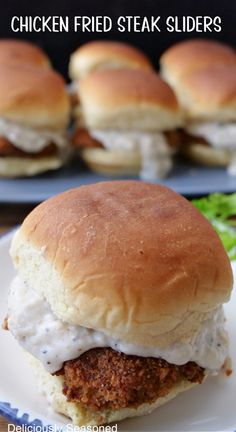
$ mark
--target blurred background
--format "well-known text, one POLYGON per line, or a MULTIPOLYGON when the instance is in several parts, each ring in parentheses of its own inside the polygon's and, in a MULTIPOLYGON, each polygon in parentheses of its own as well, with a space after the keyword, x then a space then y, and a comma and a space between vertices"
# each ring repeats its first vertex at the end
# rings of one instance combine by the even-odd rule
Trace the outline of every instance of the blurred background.
POLYGON ((133 1, 121 0, 59 0, 55 1, 45 0, 36 1, 22 0, 9 0, 2 5, 0 19, 0 37, 10 37, 32 40, 44 49, 52 60, 54 67, 62 73, 68 80, 67 71, 68 60, 71 52, 81 44, 93 39, 113 39, 130 42, 144 50, 151 58, 156 67, 159 55, 174 42, 193 37, 205 37, 220 40, 235 45, 235 30, 236 0, 230 0, 168 0, 137 0, 133 1), (189 33, 177 32, 169 33, 162 24, 162 32, 149 33, 119 32, 115 27, 108 33, 78 33, 72 32, 64 33, 14 33, 11 29, 11 18, 15 15, 21 15, 42 16, 55 15, 68 16, 72 18, 76 15, 85 15, 89 16, 100 15, 108 15, 115 21, 120 15, 157 16, 161 15, 163 24, 168 16, 176 16, 180 18, 184 15, 199 16, 207 15, 211 17, 220 16, 222 20, 222 29, 220 33, 215 32, 199 33, 193 32, 189 33))

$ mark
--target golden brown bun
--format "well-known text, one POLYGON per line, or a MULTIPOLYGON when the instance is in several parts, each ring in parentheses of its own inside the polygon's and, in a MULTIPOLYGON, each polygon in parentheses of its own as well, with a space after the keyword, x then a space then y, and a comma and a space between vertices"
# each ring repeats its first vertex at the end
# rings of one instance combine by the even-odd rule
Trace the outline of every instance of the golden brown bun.
POLYGON ((161 70, 162 75, 166 80, 170 84, 175 88, 177 88, 179 82, 183 76, 191 72, 210 66, 222 64, 236 64, 236 51, 226 44, 216 41, 205 39, 194 39, 190 40, 186 40, 178 43, 172 46, 163 53, 160 60, 161 70))
POLYGON ((99 69, 118 69, 116 68, 152 69, 152 64, 145 54, 140 50, 133 46, 123 42, 107 41, 92 41, 83 45, 74 52, 70 57, 69 70, 69 75, 72 80, 83 78, 89 73, 99 69))
POLYGON ((85 125, 89 128, 108 129, 151 130, 163 130, 177 128, 182 122, 181 115, 176 97, 170 87, 161 79, 157 73, 151 71, 124 69, 116 70, 104 70, 95 72, 90 74, 80 82, 79 92, 85 125))
POLYGON ((187 118, 194 120, 214 121, 227 122, 236 120, 236 64, 234 65, 222 65, 211 67, 193 72, 185 77, 178 89, 178 93, 182 104, 185 110, 187 118))
POLYGON ((1 65, 0 70, 0 116, 1 116, 13 122, 32 127, 48 129, 62 129, 67 125, 69 118, 69 98, 65 88, 65 81, 59 74, 52 70, 48 69, 42 69, 27 65, 1 65))
POLYGON ((187 145, 182 147, 182 152, 186 157, 194 162, 207 166, 228 166, 232 160, 232 154, 228 151, 224 149, 217 149, 209 145, 202 145, 197 142, 193 141, 187 145))
POLYGON ((32 176, 51 170, 54 170, 59 168, 64 164, 63 159, 57 154, 54 155, 35 158, 25 157, 0 157, 0 177, 13 178, 32 176))
POLYGON ((189 381, 185 380, 175 385, 166 396, 158 398, 155 402, 143 404, 136 408, 125 408, 117 410, 106 410, 94 412, 86 408, 78 403, 68 402, 62 391, 63 387, 63 376, 53 376, 47 372, 39 361, 27 353, 27 356, 37 378, 39 390, 45 394, 52 407, 55 411, 65 415, 71 419, 74 425, 81 426, 91 426, 120 421, 126 418, 149 414, 154 410, 174 398, 180 393, 193 387, 197 384, 189 381))
POLYGON ((48 57, 42 49, 36 45, 27 41, 22 40, 8 39, 0 39, 0 64, 29 64, 43 68, 50 68, 50 62, 48 57))
POLYGON ((113 181, 84 186, 59 195, 46 201, 34 209, 25 220, 20 230, 13 240, 11 254, 22 278, 46 298, 55 314, 62 320, 82 326, 103 331, 117 339, 136 344, 154 347, 163 347, 192 336, 197 332, 202 321, 206 319, 211 311, 229 298, 233 283, 232 272, 229 260, 221 242, 210 224, 191 203, 166 187, 137 181, 113 181))

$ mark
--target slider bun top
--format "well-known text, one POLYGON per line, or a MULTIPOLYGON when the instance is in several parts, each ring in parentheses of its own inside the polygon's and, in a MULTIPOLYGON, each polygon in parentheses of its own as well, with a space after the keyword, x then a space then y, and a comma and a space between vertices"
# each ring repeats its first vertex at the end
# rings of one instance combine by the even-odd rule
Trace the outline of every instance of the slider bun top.
POLYGON ((50 68, 50 62, 48 57, 42 49, 36 45, 27 41, 22 40, 8 39, 0 39, 0 64, 15 63, 19 64, 19 63, 35 65, 44 68, 50 68))
POLYGON ((195 39, 191 40, 186 40, 172 46, 163 53, 160 60, 162 76, 175 88, 178 84, 179 80, 184 79, 185 75, 195 70, 219 64, 236 64, 236 51, 231 47, 221 42, 205 39, 195 39))
POLYGON ((182 122, 182 118, 177 100, 171 88, 154 71, 137 69, 118 69, 116 70, 103 70, 92 73, 80 81, 79 90, 79 95, 81 103, 84 123, 89 128, 108 129, 139 130, 156 131, 177 128, 182 122))
POLYGON ((234 65, 219 65, 200 70, 195 71, 185 77, 184 81, 178 87, 178 93, 182 104, 186 112, 186 116, 190 119, 200 121, 217 121, 221 122, 236 121, 236 64, 234 65))
POLYGON ((102 330, 113 337, 128 342, 149 346, 164 346, 194 334, 203 320, 207 318, 208 312, 229 299, 233 281, 230 263, 222 244, 209 222, 187 200, 166 187, 135 181, 115 181, 94 184, 65 192, 42 203, 30 213, 14 238, 11 248, 11 254, 17 268, 23 279, 46 298, 55 314, 62 320, 89 328, 102 330))
POLYGON ((130 68, 152 69, 152 65, 149 59, 142 51, 135 47, 124 42, 106 41, 98 41, 100 40, 86 43, 76 50, 71 56, 69 66, 69 74, 71 79, 74 80, 82 78, 89 73, 97 69, 130 68))
POLYGON ((0 66, 0 116, 13 122, 26 126, 39 128, 60 129, 64 128, 68 124, 70 106, 69 102, 69 98, 66 91, 64 79, 57 73, 50 69, 44 69, 26 65, 6 64, 0 66))

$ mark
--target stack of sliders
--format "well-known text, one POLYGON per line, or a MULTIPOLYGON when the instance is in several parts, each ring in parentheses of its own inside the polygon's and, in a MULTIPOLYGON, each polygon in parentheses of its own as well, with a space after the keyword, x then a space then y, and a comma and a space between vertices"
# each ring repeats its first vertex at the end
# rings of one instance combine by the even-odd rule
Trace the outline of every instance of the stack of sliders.
POLYGON ((43 391, 55 410, 70 417, 77 426, 97 425, 147 413, 167 402, 181 392, 203 382, 209 375, 219 373, 224 366, 228 355, 228 341, 222 304, 229 300, 233 282, 230 263, 222 244, 209 222, 184 198, 164 187, 143 182, 123 181, 99 183, 72 190, 45 201, 30 213, 13 239, 11 252, 18 274, 12 283, 9 295, 9 309, 5 325, 25 350, 31 353, 31 363, 35 369, 43 391))
POLYGON ((73 141, 74 145, 81 149, 81 156, 89 167, 96 172, 114 175, 129 174, 140 174, 141 178, 152 179, 166 176, 172 168, 172 156, 178 150, 179 138, 177 128, 182 125, 182 115, 176 98, 171 88, 154 71, 137 69, 117 69, 115 70, 102 70, 91 73, 80 81, 78 92, 81 103, 81 110, 77 112, 77 120, 75 134, 73 141))
POLYGON ((71 82, 69 88, 71 100, 71 104, 73 108, 74 117, 78 117, 80 114, 80 101, 78 91, 76 91, 76 86, 78 89, 79 81, 90 73, 97 70, 108 69, 117 69, 121 68, 134 69, 142 69, 147 70, 152 69, 152 64, 146 55, 139 49, 132 45, 123 42, 99 40, 95 40, 82 45, 71 55, 69 65, 69 71, 68 71, 71 82))
POLYGON ((27 64, 42 68, 50 68, 50 61, 48 57, 44 51, 36 45, 30 42, 22 40, 8 39, 0 39, 0 65, 12 63, 17 64, 23 64, 23 65, 27 64))
POLYGON ((23 176, 29 176, 61 167, 68 155, 68 145, 65 133, 69 118, 69 101, 63 78, 51 69, 36 67, 27 64, 1 64, 0 71, 0 176, 12 177, 23 176))
POLYGON ((180 101, 184 100, 184 95, 180 87, 179 87, 184 80, 185 76, 190 73, 207 67, 211 67, 217 65, 229 65, 236 64, 236 51, 231 47, 221 42, 205 39, 193 39, 183 41, 172 46, 164 52, 160 59, 161 74, 166 81, 171 85, 176 92, 180 101))

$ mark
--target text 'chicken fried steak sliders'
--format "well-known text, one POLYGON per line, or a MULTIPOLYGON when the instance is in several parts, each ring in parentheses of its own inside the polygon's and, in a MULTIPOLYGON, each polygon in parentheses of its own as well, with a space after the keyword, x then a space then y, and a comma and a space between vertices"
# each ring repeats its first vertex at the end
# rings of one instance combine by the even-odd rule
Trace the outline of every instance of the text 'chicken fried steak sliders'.
POLYGON ((64 163, 68 149, 68 144, 65 133, 69 118, 69 99, 65 87, 65 83, 62 77, 52 70, 39 68, 27 65, 12 65, 1 65, 0 72, 0 176, 13 177, 34 175, 45 171, 59 168, 64 163))
POLYGON ((20 344, 32 354, 32 361, 40 378, 42 387, 55 410, 68 415, 77 425, 100 424, 147 413, 176 396, 180 392, 202 382, 208 374, 218 372, 222 367, 228 354, 227 334, 224 328, 224 315, 221 303, 228 301, 233 282, 230 262, 217 235, 207 220, 184 198, 162 186, 129 181, 99 183, 68 191, 41 204, 28 216, 13 240, 11 252, 18 274, 12 284, 9 296, 8 327, 20 344))
POLYGON ((172 168, 172 157, 178 148, 179 136, 176 130, 182 123, 181 113, 175 95, 169 86, 153 71, 119 69, 98 71, 89 75, 81 81, 78 90, 81 103, 81 110, 77 115, 77 128, 74 139, 74 144, 80 148, 83 159, 92 170, 103 173, 115 175, 128 174, 139 174, 146 179, 166 176, 172 168))

